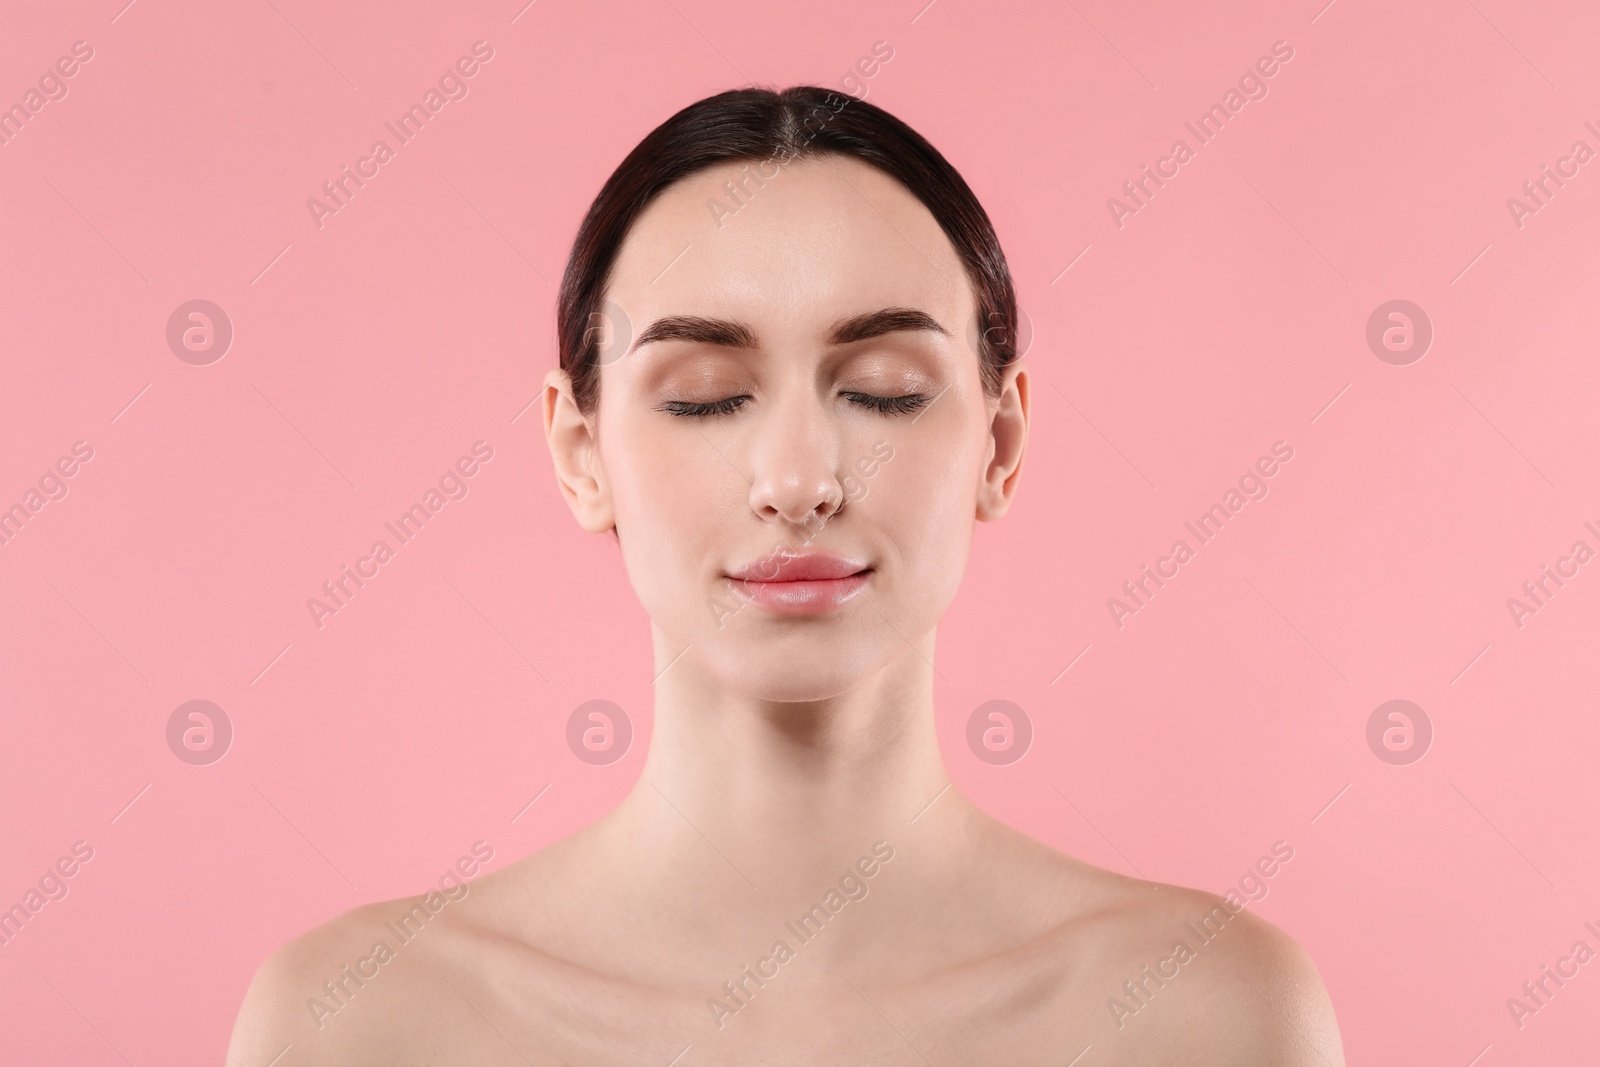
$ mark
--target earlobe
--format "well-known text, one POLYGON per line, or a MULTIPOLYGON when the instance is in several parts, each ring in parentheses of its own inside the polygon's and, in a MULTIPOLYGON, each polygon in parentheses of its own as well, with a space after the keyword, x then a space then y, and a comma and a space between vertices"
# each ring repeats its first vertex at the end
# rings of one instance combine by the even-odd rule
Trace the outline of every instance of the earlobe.
POLYGON ((542 400, 542 410, 546 437, 560 490, 581 527, 590 533, 602 533, 612 528, 614 521, 610 498, 599 459, 593 423, 581 415, 573 398, 570 377, 564 369, 556 368, 547 373, 542 400))
POLYGON ((979 521, 995 521, 1005 514, 1017 489, 1026 443, 1030 411, 1029 381, 1026 369, 1020 360, 1009 365, 1004 372, 999 400, 989 425, 989 455, 979 487, 976 516, 979 521))

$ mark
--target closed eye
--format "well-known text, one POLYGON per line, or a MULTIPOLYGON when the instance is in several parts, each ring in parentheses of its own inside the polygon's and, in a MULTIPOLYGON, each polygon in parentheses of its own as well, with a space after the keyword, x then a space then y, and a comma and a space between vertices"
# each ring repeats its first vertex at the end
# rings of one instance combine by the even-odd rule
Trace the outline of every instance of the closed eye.
MULTIPOLYGON (((920 409, 930 400, 926 394, 915 393, 892 397, 884 397, 858 392, 849 391, 839 394, 851 403, 883 414, 905 414, 920 409)), ((725 416, 734 412, 752 397, 746 394, 704 403, 681 401, 667 401, 660 410, 675 416, 695 418, 725 416)))
POLYGON ((846 392, 841 394, 853 403, 886 414, 902 414, 917 410, 926 404, 929 399, 925 394, 916 393, 893 397, 882 397, 856 392, 846 392))
POLYGON ((672 415, 683 417, 706 417, 730 414, 752 397, 745 395, 740 395, 713 402, 702 403, 679 401, 668 401, 661 409, 672 415))

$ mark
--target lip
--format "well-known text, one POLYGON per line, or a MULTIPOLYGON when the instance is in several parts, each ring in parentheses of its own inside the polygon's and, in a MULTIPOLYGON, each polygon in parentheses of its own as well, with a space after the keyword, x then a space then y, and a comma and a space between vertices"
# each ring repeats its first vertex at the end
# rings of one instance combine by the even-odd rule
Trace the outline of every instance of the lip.
POLYGON ((780 549, 762 558, 730 571, 727 577, 734 592, 742 599, 774 614, 789 615, 818 614, 833 610, 855 598, 867 586, 872 570, 865 561, 822 551, 798 552, 780 549))
POLYGON ((843 556, 822 550, 797 550, 780 547, 767 555, 729 571, 727 576, 740 580, 763 583, 785 583, 843 579, 868 569, 866 561, 843 556))

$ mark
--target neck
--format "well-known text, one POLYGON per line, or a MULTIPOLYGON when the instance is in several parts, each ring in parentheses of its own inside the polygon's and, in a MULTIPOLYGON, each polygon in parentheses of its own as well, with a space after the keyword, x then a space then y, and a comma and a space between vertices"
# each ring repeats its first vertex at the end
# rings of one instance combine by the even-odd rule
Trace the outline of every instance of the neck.
MULTIPOLYGON (((640 781, 617 814, 628 837, 665 859, 678 849, 704 857, 709 842, 748 883, 778 887, 838 875, 834 868, 869 850, 873 842, 907 835, 911 820, 948 784, 935 730, 932 665, 935 633, 931 630, 901 654, 842 693, 813 701, 772 701, 737 691, 700 668, 690 655, 672 663, 679 650, 655 631, 656 670, 673 664, 656 682, 654 731, 640 781)), ((939 803, 961 803, 954 795, 941 797, 939 803)))

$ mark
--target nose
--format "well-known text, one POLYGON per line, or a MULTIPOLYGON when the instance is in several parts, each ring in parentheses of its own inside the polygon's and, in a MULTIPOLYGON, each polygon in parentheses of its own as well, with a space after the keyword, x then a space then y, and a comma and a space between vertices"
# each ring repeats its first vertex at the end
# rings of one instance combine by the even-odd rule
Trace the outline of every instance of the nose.
POLYGON ((845 491, 837 472, 839 444, 827 414, 819 408, 813 396, 779 404, 768 410, 758 430, 753 452, 750 503, 753 511, 766 522, 780 521, 813 534, 844 507, 845 491))

